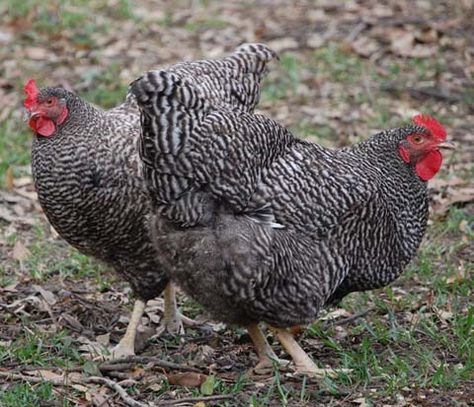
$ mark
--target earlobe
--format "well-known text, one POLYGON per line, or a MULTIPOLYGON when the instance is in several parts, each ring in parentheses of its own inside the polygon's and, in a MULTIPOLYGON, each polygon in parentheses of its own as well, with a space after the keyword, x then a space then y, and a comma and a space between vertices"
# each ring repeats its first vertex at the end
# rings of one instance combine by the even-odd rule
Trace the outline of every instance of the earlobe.
POLYGON ((64 106, 61 112, 56 121, 57 124, 62 124, 66 119, 68 114, 68 110, 66 106, 64 106))
POLYGON ((410 163, 410 156, 408 151, 406 147, 402 146, 400 146, 399 151, 401 157, 405 163, 410 163))

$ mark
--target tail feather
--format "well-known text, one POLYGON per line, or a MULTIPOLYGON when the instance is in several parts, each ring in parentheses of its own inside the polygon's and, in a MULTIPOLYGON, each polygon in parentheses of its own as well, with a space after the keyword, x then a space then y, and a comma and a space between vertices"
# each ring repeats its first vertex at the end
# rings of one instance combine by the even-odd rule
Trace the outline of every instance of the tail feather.
POLYGON ((131 93, 136 97, 141 113, 142 134, 139 150, 143 165, 144 176, 152 193, 155 204, 172 204, 174 209, 167 210, 167 216, 183 224, 190 225, 196 222, 206 210, 197 208, 205 206, 206 196, 205 188, 213 174, 219 174, 224 167, 230 144, 234 143, 234 134, 238 133, 240 124, 236 117, 252 112, 259 100, 261 82, 266 72, 267 63, 277 55, 263 44, 245 44, 237 49, 231 56, 221 59, 181 63, 164 70, 148 72, 131 84, 131 93), (185 210, 173 210, 181 206, 191 206, 189 202, 191 189, 194 208, 187 215, 185 210))

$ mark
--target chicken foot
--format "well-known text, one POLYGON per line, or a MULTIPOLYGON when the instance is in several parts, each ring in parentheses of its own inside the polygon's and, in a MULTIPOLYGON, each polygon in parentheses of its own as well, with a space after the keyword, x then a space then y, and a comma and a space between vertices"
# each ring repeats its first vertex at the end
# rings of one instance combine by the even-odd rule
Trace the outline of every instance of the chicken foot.
POLYGON ((272 371, 275 364, 284 366, 289 364, 289 361, 279 359, 274 352, 260 328, 257 324, 251 324, 247 326, 247 330, 250 337, 254 344, 257 354, 259 358, 259 361, 253 370, 257 374, 266 374, 272 371))
POLYGON ((140 322, 145 309, 145 302, 139 299, 135 301, 134 306, 127 329, 125 334, 117 345, 112 349, 111 354, 111 358, 123 358, 135 355, 135 341, 137 333, 137 329, 140 322))
MULTIPOLYGON (((197 322, 180 314, 177 308, 175 287, 170 282, 164 290, 164 311, 163 322, 157 330, 157 336, 161 335, 165 331, 172 333, 180 334, 184 333, 183 323, 190 326, 200 325, 197 322)), ((138 327, 144 312, 146 303, 139 299, 135 301, 133 310, 125 334, 117 345, 111 350, 111 354, 109 358, 123 358, 135 355, 135 341, 137 334, 138 327)))
POLYGON ((302 348, 294 338, 292 333, 285 329, 280 328, 270 327, 280 342, 282 346, 292 358, 294 362, 296 372, 316 378, 323 378, 326 376, 333 377, 337 377, 338 373, 349 373, 351 369, 342 369, 338 370, 318 368, 314 362, 302 348))
POLYGON ((184 334, 184 325, 191 326, 199 326, 201 324, 181 314, 178 309, 176 299, 176 289, 173 283, 169 283, 164 290, 164 312, 161 324, 156 331, 155 337, 158 337, 165 332, 181 335, 184 334))

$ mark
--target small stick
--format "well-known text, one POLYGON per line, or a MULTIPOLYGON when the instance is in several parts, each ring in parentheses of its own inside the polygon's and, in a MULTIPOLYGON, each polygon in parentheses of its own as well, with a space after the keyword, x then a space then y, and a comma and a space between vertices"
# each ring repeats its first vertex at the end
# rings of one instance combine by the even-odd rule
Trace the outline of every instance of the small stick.
POLYGON ((73 384, 79 384, 90 383, 106 385, 108 387, 114 390, 127 405, 131 407, 154 407, 154 404, 146 404, 135 400, 129 396, 124 388, 114 381, 106 378, 93 376, 85 379, 86 380, 75 380, 70 382, 61 377, 60 380, 48 379, 40 377, 28 376, 21 374, 0 371, 0 377, 5 377, 14 380, 19 380, 31 383, 43 383, 48 382, 54 385, 67 386, 73 384))
POLYGON ((99 366, 99 370, 102 372, 116 371, 120 371, 129 370, 135 367, 136 363, 110 363, 106 362, 108 363, 103 363, 99 366))
POLYGON ((114 390, 127 405, 131 407, 150 407, 154 406, 153 404, 143 403, 136 400, 129 396, 125 389, 113 380, 101 377, 93 376, 86 379, 84 383, 90 383, 106 385, 108 387, 114 390))
MULTIPOLYGON (((117 364, 121 365, 128 364, 138 363, 142 364, 147 363, 152 363, 159 367, 178 370, 196 372, 200 374, 201 370, 188 366, 181 365, 159 359, 155 357, 149 356, 130 356, 130 357, 111 360, 103 363, 99 365, 99 369, 104 371, 113 370, 117 370, 113 366, 117 364)), ((121 366, 122 369, 125 366, 121 366)))
POLYGON ((174 400, 160 400, 159 403, 160 406, 168 406, 177 405, 185 403, 193 403, 204 402, 215 401, 220 400, 231 399, 235 398, 235 395, 231 395, 227 394, 229 395, 218 395, 210 396, 196 397, 192 397, 182 398, 174 400))
POLYGON ((373 308, 366 308, 368 309, 359 312, 349 317, 338 320, 333 322, 329 321, 323 325, 323 329, 325 329, 331 326, 336 326, 345 325, 351 322, 363 317, 373 310, 373 308))
POLYGON ((28 376, 21 374, 8 372, 0 371, 0 377, 4 377, 8 379, 15 380, 20 380, 32 383, 39 383, 50 382, 54 384, 63 384, 63 381, 51 380, 45 379, 40 377, 32 376, 28 376))

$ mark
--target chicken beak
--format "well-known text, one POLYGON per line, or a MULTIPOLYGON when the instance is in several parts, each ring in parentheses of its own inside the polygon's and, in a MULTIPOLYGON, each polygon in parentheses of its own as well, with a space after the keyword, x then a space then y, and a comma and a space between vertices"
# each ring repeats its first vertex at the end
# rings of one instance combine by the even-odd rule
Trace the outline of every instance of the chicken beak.
POLYGON ((23 118, 23 119, 25 122, 40 115, 40 113, 39 111, 35 111, 31 112, 26 110, 24 113, 23 118))
POLYGON ((456 145, 451 141, 446 141, 437 145, 438 148, 441 149, 448 149, 452 150, 456 149, 456 145))

